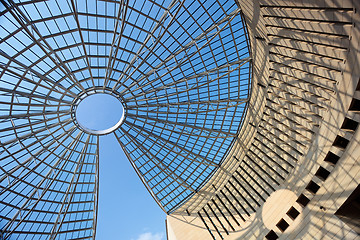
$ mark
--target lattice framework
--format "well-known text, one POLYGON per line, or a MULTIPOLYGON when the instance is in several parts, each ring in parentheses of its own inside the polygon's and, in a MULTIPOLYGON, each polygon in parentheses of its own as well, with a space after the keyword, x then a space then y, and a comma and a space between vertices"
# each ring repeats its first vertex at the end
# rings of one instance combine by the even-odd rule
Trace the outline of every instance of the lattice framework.
POLYGON ((122 125, 113 133, 135 170, 161 208, 167 213, 171 213, 194 194, 198 192, 206 181, 219 167, 236 137, 246 110, 251 76, 251 61, 245 28, 241 16, 241 11, 234 1, 160 1, 96 0, 80 1, 71 0, 63 1, 49 0, 25 1, 1 0, 3 8, 0 14, 0 166, 0 227, 4 239, 86 239, 95 237, 97 207, 99 154, 98 149, 100 135, 90 133, 79 127, 75 117, 76 104, 85 97, 97 93, 108 93, 119 99, 125 107, 125 119, 122 125))

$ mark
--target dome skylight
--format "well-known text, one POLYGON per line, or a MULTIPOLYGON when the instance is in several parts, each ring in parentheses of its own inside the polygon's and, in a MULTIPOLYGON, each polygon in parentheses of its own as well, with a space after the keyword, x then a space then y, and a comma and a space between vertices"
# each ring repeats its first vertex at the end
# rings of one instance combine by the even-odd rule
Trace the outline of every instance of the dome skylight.
POLYGON ((210 176, 218 169, 237 135, 246 111, 250 90, 251 66, 247 36, 240 9, 234 1, 208 1, 200 0, 182 1, 124 0, 78 1, 74 0, 20 1, 0 1, 3 6, 0 16, 0 186, 0 214, 3 239, 55 239, 94 238, 96 226, 98 175, 98 143, 101 134, 113 134, 141 179, 161 208, 167 213, 171 213, 200 189, 210 176), (75 115, 76 107, 82 100, 94 94, 108 94, 118 99, 123 105, 123 118, 110 129, 99 131, 88 130, 77 123, 75 115))

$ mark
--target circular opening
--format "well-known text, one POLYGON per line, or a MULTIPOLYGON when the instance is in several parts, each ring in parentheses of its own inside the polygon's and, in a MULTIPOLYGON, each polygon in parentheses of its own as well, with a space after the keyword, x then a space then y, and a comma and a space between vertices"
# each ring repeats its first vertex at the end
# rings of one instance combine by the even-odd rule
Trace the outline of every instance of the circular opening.
POLYGON ((81 128, 87 132, 94 134, 100 135, 109 133, 117 129, 121 124, 124 118, 124 110, 123 106, 120 101, 116 98, 108 94, 93 94, 81 100, 75 110, 76 119, 81 128))

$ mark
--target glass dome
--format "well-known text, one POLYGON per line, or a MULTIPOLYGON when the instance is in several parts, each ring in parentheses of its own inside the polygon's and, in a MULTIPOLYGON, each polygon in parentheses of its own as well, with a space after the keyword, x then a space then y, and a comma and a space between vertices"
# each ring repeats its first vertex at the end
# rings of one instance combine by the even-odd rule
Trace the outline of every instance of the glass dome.
POLYGON ((18 1, 1 1, 0 16, 0 159, 0 200, 1 231, 4 239, 84 239, 95 238, 98 191, 99 138, 104 134, 114 134, 133 167, 159 206, 168 214, 172 212, 193 195, 198 192, 210 176, 218 169, 237 135, 245 115, 250 92, 251 64, 247 34, 240 9, 234 1, 217 1, 193 0, 189 1, 117 0, 58 1, 54 0, 18 1), (87 131, 78 124, 75 115, 76 106, 86 97, 96 93, 107 94, 117 98, 123 106, 123 118, 120 123, 105 132, 87 131))

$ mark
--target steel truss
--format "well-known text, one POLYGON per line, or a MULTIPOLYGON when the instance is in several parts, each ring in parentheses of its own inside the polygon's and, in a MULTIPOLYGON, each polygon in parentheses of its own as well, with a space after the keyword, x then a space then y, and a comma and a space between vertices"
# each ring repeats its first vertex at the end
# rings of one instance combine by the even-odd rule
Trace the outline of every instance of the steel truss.
POLYGON ((121 101, 125 109, 125 119, 122 125, 110 134, 114 135, 140 178, 161 208, 167 213, 171 213, 194 194, 198 192, 210 176, 218 169, 237 135, 246 111, 250 91, 251 63, 246 30, 242 20, 241 11, 234 1, 194 0, 189 1, 171 0, 99 0, 75 1, 38 0, 34 1, 1 0, 0 18, 0 239, 95 239, 98 195, 99 135, 88 132, 80 127, 75 118, 74 107, 82 98, 97 93, 111 94, 121 101))

